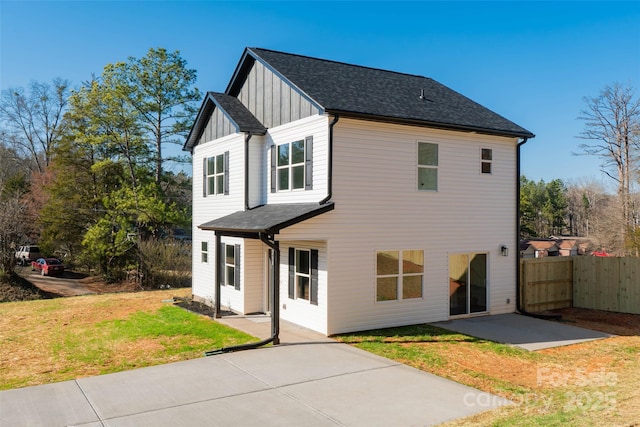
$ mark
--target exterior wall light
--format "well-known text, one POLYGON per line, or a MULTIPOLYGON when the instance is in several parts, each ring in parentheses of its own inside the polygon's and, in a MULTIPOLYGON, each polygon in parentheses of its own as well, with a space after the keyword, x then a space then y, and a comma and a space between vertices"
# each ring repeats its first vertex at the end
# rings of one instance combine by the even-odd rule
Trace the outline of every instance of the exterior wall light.
POLYGON ((509 256, 508 255, 508 246, 506 245, 502 245, 501 248, 501 255, 505 257, 509 256))

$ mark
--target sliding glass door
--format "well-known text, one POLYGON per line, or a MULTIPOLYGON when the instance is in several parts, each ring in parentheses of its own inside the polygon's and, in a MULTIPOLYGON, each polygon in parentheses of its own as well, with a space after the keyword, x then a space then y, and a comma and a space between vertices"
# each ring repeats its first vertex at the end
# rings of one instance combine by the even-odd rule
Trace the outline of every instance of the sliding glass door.
POLYGON ((487 253, 466 253, 464 254, 453 254, 449 256, 449 273, 450 315, 453 316, 484 312, 488 311, 487 301, 488 285, 487 253))

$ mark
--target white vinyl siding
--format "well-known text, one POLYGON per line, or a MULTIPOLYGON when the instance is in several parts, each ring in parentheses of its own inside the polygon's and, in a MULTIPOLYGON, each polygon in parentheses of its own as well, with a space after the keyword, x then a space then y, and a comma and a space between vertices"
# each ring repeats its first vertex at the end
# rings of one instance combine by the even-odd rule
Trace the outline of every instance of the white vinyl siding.
POLYGON ((327 328, 330 334, 375 328, 445 320, 449 317, 448 253, 480 252, 489 254, 490 288, 489 312, 493 314, 515 311, 515 255, 498 256, 502 243, 512 247, 516 242, 515 227, 516 139, 361 121, 342 118, 334 129, 334 174, 333 199, 336 206, 334 210, 281 231, 281 240, 321 238, 326 240, 330 282, 327 292, 328 305, 327 328), (398 304, 376 304, 375 251, 383 248, 409 248, 424 251, 424 281, 422 298, 408 300, 398 304), (417 189, 416 145, 420 140, 438 144, 438 192, 424 192, 417 189), (485 180, 478 180, 478 163, 480 148, 492 148, 494 169, 489 187, 485 180))
MULTIPOLYGON (((341 118, 334 129, 333 197, 334 210, 282 230, 277 236, 281 248, 280 285, 280 318, 326 334, 445 320, 449 318, 449 255, 455 253, 487 253, 489 262, 489 313, 495 314, 515 311, 515 274, 516 250, 505 257, 499 255, 500 245, 515 246, 516 138, 495 137, 341 118), (387 248, 410 249, 425 252, 422 297, 383 303, 376 302, 376 251, 387 248), (288 247, 318 250, 318 306, 301 299, 288 299, 288 247), (420 141, 438 145, 438 191, 418 190, 417 145, 420 141), (492 173, 489 179, 478 179, 481 148, 492 149, 492 173)), ((314 116, 270 129, 265 137, 253 137, 250 142, 250 199, 252 204, 317 202, 327 195, 328 116, 314 116), (270 150, 272 146, 303 139, 313 135, 313 190, 270 193, 270 150), (256 160, 262 176, 257 176, 256 160)), ((194 148, 194 176, 201 174, 202 157, 230 150, 230 195, 223 198, 202 198, 194 207, 194 241, 213 240, 213 232, 198 230, 197 225, 243 209, 243 135, 234 135, 194 148)), ((258 241, 228 239, 242 242, 242 291, 225 286, 221 303, 239 311, 254 312, 262 310, 264 298, 264 244, 258 241)), ((214 263, 202 264, 194 264, 194 294, 202 296, 213 292, 214 263)), ((202 194, 200 180, 194 180, 194 195, 202 194)))
MULTIPOLYGON (((277 147, 284 144, 289 144, 295 141, 304 140, 309 137, 313 138, 311 178, 309 181, 313 183, 312 188, 305 187, 305 191, 281 191, 271 192, 272 185, 271 180, 272 173, 267 173, 268 184, 265 189, 269 189, 266 195, 266 203, 299 203, 318 202, 327 195, 327 173, 328 127, 329 119, 325 116, 314 116, 269 130, 266 158, 268 163, 267 171, 271 171, 271 158, 270 151, 273 146, 277 147)), ((305 174, 307 168, 305 165, 305 174)), ((305 176, 305 184, 307 179, 305 176)))

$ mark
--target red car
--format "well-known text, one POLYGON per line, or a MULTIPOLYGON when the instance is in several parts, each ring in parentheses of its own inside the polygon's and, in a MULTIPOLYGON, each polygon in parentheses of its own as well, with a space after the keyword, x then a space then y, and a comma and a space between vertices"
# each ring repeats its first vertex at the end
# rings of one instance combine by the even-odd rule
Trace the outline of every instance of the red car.
POLYGON ((40 271, 40 274, 44 276, 47 275, 62 275, 65 269, 63 264, 59 260, 55 258, 40 258, 35 261, 32 261, 32 271, 40 271))

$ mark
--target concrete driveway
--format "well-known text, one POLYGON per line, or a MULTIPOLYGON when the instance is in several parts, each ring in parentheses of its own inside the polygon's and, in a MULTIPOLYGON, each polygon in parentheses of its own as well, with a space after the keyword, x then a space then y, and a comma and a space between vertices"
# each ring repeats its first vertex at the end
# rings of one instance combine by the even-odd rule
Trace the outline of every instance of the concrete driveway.
MULTIPOLYGON (((205 426, 282 426, 286 425, 325 426, 429 426, 512 403, 500 397, 491 395, 334 341, 282 321, 281 345, 202 358, 193 360, 52 384, 0 392, 0 423, 2 427, 21 426, 148 427, 205 426)), ((269 331, 268 319, 263 318, 237 317, 223 322, 263 338, 269 331)))

